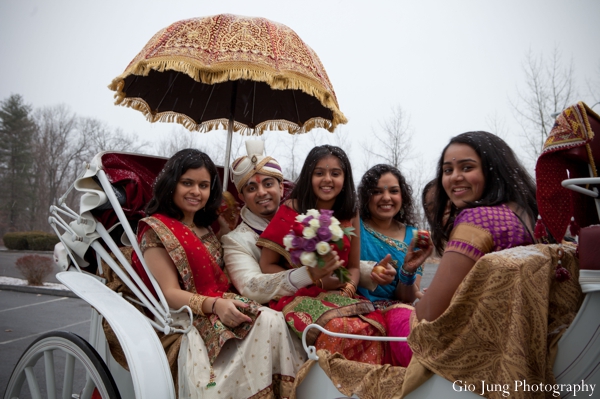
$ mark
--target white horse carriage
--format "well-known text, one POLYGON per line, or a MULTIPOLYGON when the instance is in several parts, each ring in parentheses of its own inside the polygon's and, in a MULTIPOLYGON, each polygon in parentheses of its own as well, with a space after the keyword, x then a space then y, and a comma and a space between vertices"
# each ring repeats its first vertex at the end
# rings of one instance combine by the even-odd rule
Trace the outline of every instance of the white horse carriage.
MULTIPOLYGON (((57 331, 40 336, 24 353, 14 369, 5 392, 5 399, 26 397, 39 398, 176 398, 176 388, 160 337, 186 333, 186 329, 177 321, 192 316, 190 308, 170 309, 158 285, 143 261, 134 230, 150 194, 149 188, 166 160, 158 157, 109 152, 99 154, 90 161, 84 173, 50 211, 49 221, 59 236, 66 252, 57 278, 92 307, 90 335, 87 340, 68 332, 57 331), (124 248, 137 253, 150 279, 150 286, 145 285, 124 253, 124 248), (114 357, 104 332, 103 320, 107 321, 126 362, 127 370, 114 357), (73 188, 81 193, 80 211, 69 209, 64 200, 73 188), (127 288, 127 294, 118 293, 106 286, 104 276, 116 276, 127 288)), ((227 188, 229 153, 233 131, 249 134, 260 134, 265 130, 284 130, 295 135, 319 127, 332 131, 346 120, 339 108, 333 87, 317 55, 289 27, 261 18, 218 15, 180 21, 158 32, 109 87, 116 92, 117 103, 143 112, 150 121, 178 122, 192 130, 206 131, 229 126, 223 185, 227 188)), ((590 171, 563 184, 595 203, 596 213, 579 221, 582 228, 579 256, 587 262, 580 272, 581 289, 585 297, 576 317, 560 340, 553 371, 559 383, 572 384, 582 379, 591 384, 600 384, 600 258, 597 251, 600 240, 598 221, 600 206, 597 164, 600 160, 600 139, 596 138, 585 145, 590 151, 573 155, 573 163, 590 171)), ((317 364, 310 369, 296 393, 298 398, 338 398, 343 395, 317 364)), ((412 398, 473 397, 473 393, 453 389, 453 382, 435 374, 406 397, 412 398)), ((596 134, 600 133, 600 120, 595 115, 590 121, 596 134)), ((313 347, 305 346, 311 360, 318 358, 313 347)))
MULTIPOLYGON (((190 308, 170 309, 158 285, 146 267, 155 294, 144 284, 124 254, 123 248, 129 246, 142 259, 134 230, 148 197, 153 179, 167 159, 135 154, 107 152, 98 154, 88 165, 83 176, 76 180, 72 187, 81 193, 79 212, 68 208, 64 202, 67 192, 51 210, 50 223, 60 237, 67 256, 60 265, 65 269, 56 277, 92 307, 90 336, 86 339, 69 332, 58 331, 45 334, 32 343, 16 365, 6 389, 5 398, 40 397, 57 398, 176 398, 175 387, 165 352, 157 333, 168 335, 187 332, 176 322, 175 313, 192 319, 190 308), (111 354, 102 326, 103 318, 109 323, 125 356, 128 370, 124 369, 111 354), (133 296, 126 296, 116 293, 104 284, 108 267, 129 289, 133 296)), ((583 224, 578 251, 581 263, 579 281, 584 298, 576 316, 560 340, 553 370, 558 384, 572 384, 583 380, 588 384, 600 384, 600 261, 598 254, 600 202, 598 191, 600 179, 594 169, 593 155, 599 154, 600 139, 595 138, 583 153, 572 151, 568 154, 576 167, 585 166, 591 177, 577 177, 563 181, 562 185, 581 194, 597 211, 588 215, 592 225, 583 224)), ((298 398, 338 398, 343 395, 317 364, 310 369, 296 393, 298 398)), ((405 397, 410 398, 474 397, 474 393, 456 389, 454 382, 437 375, 433 376, 405 397)), ((317 359, 314 349, 303 342, 310 359, 317 359)), ((600 121, 590 117, 592 128, 600 132, 600 121)))

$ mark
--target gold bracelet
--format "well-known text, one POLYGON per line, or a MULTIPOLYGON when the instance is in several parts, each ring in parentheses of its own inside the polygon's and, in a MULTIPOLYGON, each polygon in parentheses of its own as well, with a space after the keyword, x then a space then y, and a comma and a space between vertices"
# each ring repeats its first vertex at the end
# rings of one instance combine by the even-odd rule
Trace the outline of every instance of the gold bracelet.
POLYGON ((345 291, 348 295, 348 297, 352 298, 356 292, 356 288, 353 283, 345 283, 347 284, 343 287, 345 291))
POLYGON ((319 283, 320 279, 315 279, 313 276, 312 271, 311 273, 311 268, 307 266, 307 269, 309 276, 314 284, 318 286, 318 281, 319 283))
POLYGON ((209 297, 197 294, 193 294, 190 298, 188 304, 193 313, 201 316, 205 316, 205 314, 202 309, 203 302, 209 297))
POLYGON ((322 289, 324 289, 323 282, 321 278, 320 277, 317 281, 316 286, 322 289))

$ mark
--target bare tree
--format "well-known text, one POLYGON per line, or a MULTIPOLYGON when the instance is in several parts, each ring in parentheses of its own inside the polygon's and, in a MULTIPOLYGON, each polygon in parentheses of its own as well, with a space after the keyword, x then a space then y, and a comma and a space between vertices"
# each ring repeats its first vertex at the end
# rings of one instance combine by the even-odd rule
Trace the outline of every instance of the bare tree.
MULTIPOLYGON (((600 105, 600 62, 596 65, 595 76, 591 79, 587 79, 587 87, 588 91, 591 101, 590 107, 593 108, 598 105, 600 105)), ((597 109, 595 113, 598 113, 597 109)))
POLYGON ((34 175, 34 186, 36 190, 36 206, 32 213, 36 227, 43 230, 47 230, 47 215, 48 207, 63 193, 74 178, 75 172, 83 158, 83 154, 87 152, 87 145, 85 140, 78 132, 78 118, 65 104, 35 110, 34 119, 38 127, 37 133, 33 148, 35 154, 34 175))
POLYGON ((374 142, 378 144, 379 149, 372 149, 368 142, 364 143, 365 152, 377 158, 381 159, 382 162, 399 168, 402 163, 412 158, 412 130, 408 116, 406 116, 401 106, 392 107, 392 113, 391 117, 380 124, 381 131, 373 133, 374 142))
POLYGON ((165 136, 159 140, 155 148, 159 156, 170 157, 180 150, 188 148, 198 148, 197 140, 196 139, 199 133, 190 131, 179 127, 173 127, 169 135, 165 136))
POLYGON ((530 51, 527 55, 523 67, 526 78, 526 89, 518 91, 518 97, 516 101, 510 101, 522 130, 522 136, 524 140, 524 149, 534 162, 538 157, 544 143, 554 124, 554 118, 552 114, 558 113, 571 104, 576 96, 574 84, 574 69, 572 60, 568 65, 564 65, 560 51, 556 47, 550 57, 546 58, 542 55, 537 56, 530 51))
MULTIPOLYGON (((149 144, 140 140, 134 135, 126 135, 119 129, 113 130, 104 123, 96 119, 79 117, 65 105, 57 105, 36 110, 33 115, 37 128, 35 139, 32 147, 35 155, 31 185, 35 188, 35 206, 31 213, 33 229, 48 230, 47 217, 48 208, 58 197, 62 196, 83 170, 85 163, 90 161, 96 154, 102 151, 115 151, 138 152, 149 144)), ((67 205, 76 210, 78 195, 73 191, 66 200, 67 205)))
POLYGON ((134 134, 126 134, 119 128, 112 129, 106 123, 94 118, 79 117, 77 123, 77 130, 87 146, 84 161, 89 161, 93 156, 102 151, 129 152, 138 153, 149 147, 149 142, 140 140, 138 136, 134 134))
POLYGON ((296 135, 291 135, 282 143, 284 143, 283 147, 286 149, 285 154, 288 161, 284 171, 284 175, 288 179, 292 181, 296 180, 301 170, 303 163, 299 156, 301 151, 300 135, 294 134, 296 135))
POLYGON ((498 117, 497 112, 492 115, 488 115, 486 118, 486 122, 490 132, 496 135, 506 141, 508 134, 508 129, 506 125, 506 121, 502 118, 498 117))

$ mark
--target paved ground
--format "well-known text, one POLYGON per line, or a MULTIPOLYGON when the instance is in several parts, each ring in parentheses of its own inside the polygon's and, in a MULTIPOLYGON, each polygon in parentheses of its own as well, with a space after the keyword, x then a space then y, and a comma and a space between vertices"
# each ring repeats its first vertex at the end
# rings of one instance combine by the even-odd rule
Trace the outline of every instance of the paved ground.
POLYGON ((46 332, 59 330, 70 331, 87 339, 89 335, 91 309, 87 303, 80 299, 50 295, 35 294, 4 290, 0 290, 0 359, 0 392, 4 392, 11 373, 18 360, 28 347, 37 337, 46 332))

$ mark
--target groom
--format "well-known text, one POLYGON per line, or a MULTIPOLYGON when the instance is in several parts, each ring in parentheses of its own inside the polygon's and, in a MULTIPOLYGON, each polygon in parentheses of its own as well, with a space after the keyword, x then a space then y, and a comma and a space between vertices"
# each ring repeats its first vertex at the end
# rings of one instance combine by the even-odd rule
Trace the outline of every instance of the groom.
MULTIPOLYGON (((236 159, 232 165, 232 177, 240 198, 245 203, 240 212, 242 221, 238 227, 221 238, 224 251, 224 260, 228 274, 233 284, 240 294, 264 305, 271 300, 293 295, 298 289, 309 286, 316 280, 331 275, 335 268, 310 268, 303 266, 273 274, 263 274, 259 265, 261 250, 255 243, 277 211, 283 194, 283 175, 279 163, 272 157, 263 155, 264 141, 246 141, 247 155, 236 159)), ((361 285, 373 290, 373 283, 370 274, 375 262, 361 262, 361 285)))

